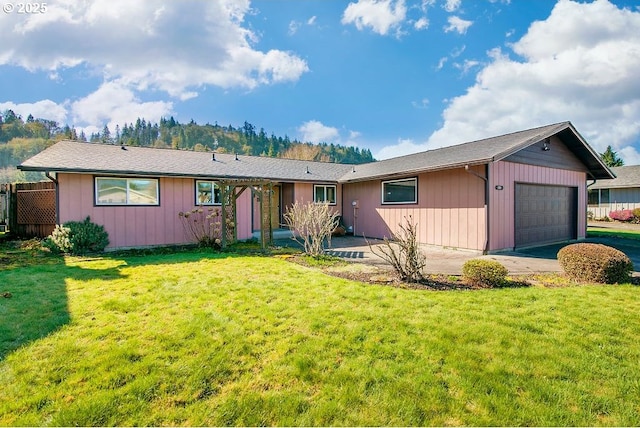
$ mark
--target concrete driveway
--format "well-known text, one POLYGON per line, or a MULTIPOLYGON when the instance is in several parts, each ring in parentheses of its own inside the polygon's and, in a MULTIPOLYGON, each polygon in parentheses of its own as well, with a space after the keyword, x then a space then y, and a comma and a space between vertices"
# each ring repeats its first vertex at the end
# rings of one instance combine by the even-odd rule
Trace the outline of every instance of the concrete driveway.
MULTIPOLYGON (((563 243, 489 255, 482 255, 471 251, 447 249, 425 246, 423 247, 427 257, 427 269, 429 273, 439 274, 462 275, 462 265, 468 260, 475 258, 495 260, 504 265, 512 275, 524 275, 533 273, 556 272, 562 272, 556 257, 558 250, 569 243, 563 243)), ((364 239, 360 237, 347 236, 333 238, 331 247, 327 253, 346 260, 374 264, 385 264, 386 262, 373 253, 364 239)), ((579 242, 586 242, 601 243, 619 249, 629 256, 634 264, 635 271, 634 275, 640 275, 640 241, 628 239, 590 238, 579 242)), ((382 242, 378 240, 370 240, 372 245, 377 246, 382 242)))

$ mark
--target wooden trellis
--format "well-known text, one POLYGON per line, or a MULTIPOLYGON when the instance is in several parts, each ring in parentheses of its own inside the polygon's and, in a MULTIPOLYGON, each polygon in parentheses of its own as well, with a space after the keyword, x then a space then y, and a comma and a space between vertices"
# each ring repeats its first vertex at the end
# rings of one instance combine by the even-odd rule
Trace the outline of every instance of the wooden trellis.
POLYGON ((15 235, 26 237, 36 237, 43 238, 49 235, 55 227, 56 221, 56 194, 54 182, 39 182, 37 183, 24 183, 12 184, 8 186, 10 195, 9 208, 9 228, 15 235))
POLYGON ((273 184, 268 180, 220 180, 219 184, 221 191, 221 198, 222 204, 221 217, 222 247, 225 248, 227 244, 237 241, 237 200, 244 191, 250 188, 253 193, 257 194, 260 206, 261 231, 261 245, 264 251, 273 241, 273 233, 271 219, 271 194, 273 190, 273 184))

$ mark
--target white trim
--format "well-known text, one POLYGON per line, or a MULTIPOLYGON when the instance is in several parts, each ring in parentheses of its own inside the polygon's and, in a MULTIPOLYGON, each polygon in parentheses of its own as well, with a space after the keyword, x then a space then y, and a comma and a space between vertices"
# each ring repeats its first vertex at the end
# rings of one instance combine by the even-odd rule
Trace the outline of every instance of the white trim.
POLYGON ((336 205, 337 203, 337 186, 335 185, 314 185, 313 188, 313 198, 314 202, 319 203, 327 203, 330 205, 336 205), (324 197, 322 201, 317 201, 316 198, 316 189, 320 187, 324 189, 324 197), (332 202, 327 200, 327 188, 333 188, 334 192, 334 196, 335 200, 332 202))
POLYGON ((95 206, 160 206, 159 182, 159 178, 151 178, 141 177, 131 178, 115 176, 94 176, 94 200, 95 206), (125 194, 125 201, 113 203, 103 202, 99 202, 99 196, 98 181, 101 180, 124 180, 126 186, 124 190, 125 194), (151 196, 131 189, 130 183, 137 180, 143 180, 155 182, 155 202, 149 203, 131 203, 131 195, 137 195, 144 198, 151 198, 151 196))
POLYGON ((220 202, 215 202, 215 194, 216 194, 215 190, 220 188, 217 182, 212 180, 195 180, 194 194, 195 198, 195 205, 212 206, 220 206, 223 204, 220 202), (198 191, 199 193, 198 183, 211 183, 212 185, 211 194, 212 192, 212 202, 203 202, 199 200, 198 191))
POLYGON ((412 178, 407 178, 392 180, 381 181, 381 204, 386 205, 411 204, 417 204, 418 188, 418 182, 417 177, 410 177, 412 178), (400 201, 396 202, 396 201, 385 202, 385 184, 392 183, 405 182, 414 181, 414 199, 411 201, 400 201))

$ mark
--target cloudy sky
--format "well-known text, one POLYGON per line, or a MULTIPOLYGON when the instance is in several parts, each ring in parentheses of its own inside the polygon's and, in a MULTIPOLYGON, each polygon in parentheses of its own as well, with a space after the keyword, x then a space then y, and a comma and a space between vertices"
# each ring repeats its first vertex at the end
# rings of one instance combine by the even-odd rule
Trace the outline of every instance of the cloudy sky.
POLYGON ((72 125, 88 133, 143 118, 153 121, 172 116, 178 121, 240 126, 246 121, 267 132, 311 142, 330 142, 368 148, 379 159, 569 120, 599 153, 610 144, 628 164, 640 164, 640 7, 635 0, 558 1, 544 0, 259 0, 178 1, 174 0, 47 0, 45 4, 0 0, 0 111, 9 110, 72 125))

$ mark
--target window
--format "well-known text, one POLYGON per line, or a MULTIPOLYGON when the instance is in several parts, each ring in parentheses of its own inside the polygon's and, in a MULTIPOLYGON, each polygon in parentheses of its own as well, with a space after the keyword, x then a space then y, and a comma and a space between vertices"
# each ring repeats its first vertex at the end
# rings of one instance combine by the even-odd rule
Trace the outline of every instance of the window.
POLYGON ((588 192, 588 205, 594 205, 598 206, 607 205, 610 203, 610 196, 609 189, 589 189, 588 192))
POLYGON ((198 180, 196 183, 196 205, 221 205, 221 198, 220 189, 216 183, 212 181, 208 181, 198 180))
POLYGON ((136 178, 117 178, 95 177, 96 197, 96 205, 159 205, 158 179, 136 178))
POLYGON ((332 205, 336 205, 336 185, 314 185, 314 202, 321 203, 327 203, 332 205))
POLYGON ((417 178, 406 179, 389 181, 382 181, 382 204, 402 204, 417 203, 417 178))

